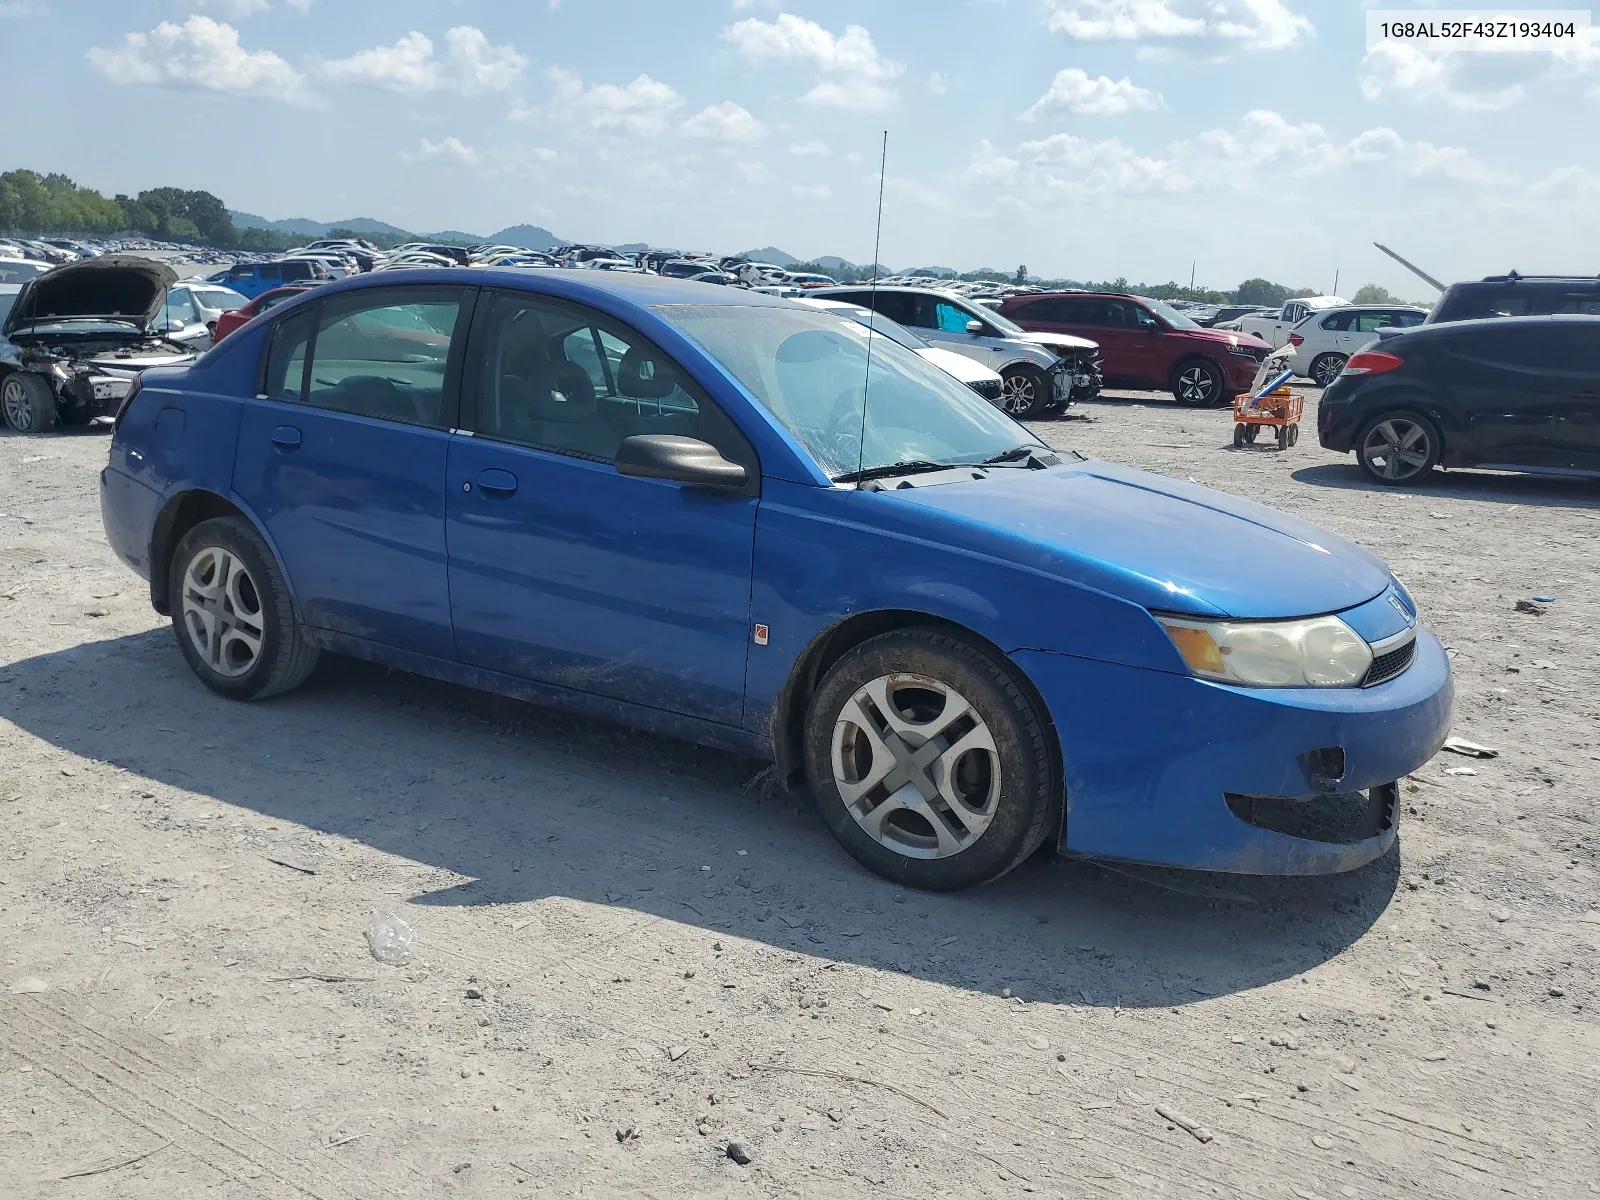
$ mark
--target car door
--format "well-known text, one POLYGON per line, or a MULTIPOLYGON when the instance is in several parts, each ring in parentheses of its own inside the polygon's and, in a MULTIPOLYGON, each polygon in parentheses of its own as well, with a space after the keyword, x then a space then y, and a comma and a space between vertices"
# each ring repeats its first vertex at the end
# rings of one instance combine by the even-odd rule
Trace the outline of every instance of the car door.
POLYGON ((1481 464, 1582 470, 1592 459, 1582 437, 1595 413, 1597 378, 1594 351, 1587 346, 1597 331, 1589 324, 1569 331, 1553 321, 1533 325, 1513 324, 1498 325, 1454 337, 1446 349, 1453 388, 1464 404, 1471 438, 1481 464))
POLYGON ((938 347, 959 353, 996 371, 1014 360, 1014 344, 995 327, 976 313, 946 297, 930 294, 907 294, 906 298, 913 302, 909 307, 910 324, 919 334, 938 347), (975 322, 982 328, 976 334, 968 329, 975 322))
POLYGON ((1133 300, 1108 297, 1101 302, 1105 323, 1096 336, 1108 336, 1115 349, 1112 355, 1106 355, 1106 343, 1102 340, 1102 358, 1104 363, 1115 363, 1115 370, 1107 369, 1107 376, 1116 375, 1125 386, 1165 388, 1172 364, 1168 356, 1168 341, 1162 336, 1167 330, 1148 310, 1133 300))
POLYGON ((451 445, 446 486, 450 591, 456 640, 463 662, 736 727, 742 722, 754 536, 760 473, 753 451, 738 429, 682 371, 634 329, 594 310, 526 292, 486 293, 474 329, 466 386, 471 433, 451 445), (752 483, 737 493, 618 474, 612 461, 624 437, 651 433, 679 434, 709 441, 730 458, 745 463, 752 483))
POLYGON ((303 621, 313 627, 445 659, 454 657, 446 567, 444 493, 447 451, 457 406, 459 366, 475 288, 420 285, 353 290, 291 313, 272 329, 260 393, 243 411, 235 461, 234 490, 264 526, 281 558, 303 621))

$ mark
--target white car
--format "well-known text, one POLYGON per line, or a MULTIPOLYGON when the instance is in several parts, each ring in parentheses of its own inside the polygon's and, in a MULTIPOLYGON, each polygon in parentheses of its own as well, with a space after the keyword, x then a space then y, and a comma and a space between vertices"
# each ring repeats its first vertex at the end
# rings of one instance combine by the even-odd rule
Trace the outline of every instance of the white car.
POLYGON ((1428 314, 1427 310, 1410 306, 1380 305, 1346 305, 1329 312, 1310 315, 1294 328, 1285 342, 1294 350, 1288 364, 1295 372, 1322 387, 1327 387, 1338 377, 1349 357, 1376 337, 1379 329, 1391 327, 1403 328, 1423 324, 1428 314))
POLYGON ((998 406, 1001 402, 1003 381, 999 373, 963 355, 934 346, 890 319, 859 305, 839 301, 802 297, 795 301, 810 307, 828 311, 855 321, 914 352, 998 406))
POLYGON ((1218 329, 1253 334, 1265 341, 1274 349, 1280 348, 1287 342, 1290 332, 1310 315, 1336 307, 1347 306, 1349 302, 1333 295, 1292 299, 1286 302, 1279 310, 1247 314, 1235 320, 1217 325, 1218 329))
POLYGON ((1007 318, 964 297, 937 288, 859 285, 807 291, 807 297, 843 301, 872 308, 941 348, 961 354, 998 372, 1004 379, 1002 409, 1022 419, 1064 409, 1076 400, 1093 397, 1102 385, 1098 343, 1066 334, 1024 331, 1007 318))

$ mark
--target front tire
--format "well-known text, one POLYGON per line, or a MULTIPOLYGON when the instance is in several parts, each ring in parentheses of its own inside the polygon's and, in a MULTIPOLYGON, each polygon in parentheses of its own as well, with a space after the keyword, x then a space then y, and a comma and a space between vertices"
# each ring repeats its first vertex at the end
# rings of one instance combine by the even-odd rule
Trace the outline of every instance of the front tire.
POLYGON ((1175 374, 1172 389, 1173 395, 1180 405, 1192 407, 1204 407, 1216 404, 1224 392, 1225 382, 1221 369, 1208 360, 1196 359, 1181 364, 1175 374))
POLYGON ((828 672, 809 705, 806 723, 806 759, 813 797, 823 821, 848 852, 870 870, 897 883, 929 890, 956 890, 993 880, 1015 868, 1041 845, 1062 805, 1062 783, 1048 724, 1011 666, 993 653, 938 628, 917 627, 881 634, 848 651, 828 672))
POLYGON ((295 617, 288 589, 268 546, 253 525, 242 517, 230 516, 205 521, 191 529, 179 543, 168 569, 173 628, 181 651, 196 675, 213 691, 233 699, 254 700, 285 692, 301 684, 315 667, 320 652, 306 638, 295 617))
POLYGON ((33 434, 48 432, 56 426, 59 414, 56 400, 48 380, 26 370, 19 370, 9 373, 0 385, 0 410, 7 425, 18 433, 33 434))
POLYGON ((1041 415, 1053 397, 1051 381, 1043 371, 1028 365, 1020 365, 1009 368, 1002 372, 1002 389, 1000 407, 1016 419, 1027 419, 1041 415))
POLYGON ((1411 412, 1388 412, 1374 417, 1362 427, 1355 444, 1357 463, 1370 480, 1386 486, 1412 486, 1422 481, 1438 463, 1443 449, 1442 437, 1436 425, 1426 417, 1411 412))
POLYGON ((1324 388, 1330 386, 1339 376, 1348 360, 1345 355, 1334 353, 1319 355, 1312 363, 1310 369, 1310 378, 1318 386, 1324 388))

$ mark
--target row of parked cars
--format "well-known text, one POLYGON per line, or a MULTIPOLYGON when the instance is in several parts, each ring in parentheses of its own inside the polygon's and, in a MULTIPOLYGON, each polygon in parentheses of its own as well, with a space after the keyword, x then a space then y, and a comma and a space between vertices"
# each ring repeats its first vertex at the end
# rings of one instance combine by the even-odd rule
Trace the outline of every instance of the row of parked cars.
MULTIPOLYGON (((1110 388, 1167 389, 1184 405, 1222 404, 1249 387, 1267 356, 1327 388, 1318 414, 1323 445, 1354 454, 1370 478, 1389 484, 1415 483, 1436 466, 1486 465, 1577 474, 1600 470, 1600 385, 1595 384, 1595 314, 1600 314, 1600 279, 1525 277, 1513 274, 1451 286, 1432 311, 1393 305, 1350 305, 1334 297, 1305 298, 1236 320, 1236 329, 1206 329, 1160 300, 1114 293, 1016 292, 990 304, 938 287, 896 284, 796 288, 734 281, 737 288, 790 296, 861 324, 921 356, 1016 418, 1042 418, 1110 388)), ((235 264, 211 279, 178 280, 170 268, 143 256, 109 255, 55 268, 30 285, 0 284, 6 341, 0 345, 0 412, 13 430, 37 432, 114 411, 144 367, 183 361, 272 309, 333 278, 317 261, 293 258, 235 264)), ((496 248, 479 248, 475 254, 495 261, 496 248)), ((629 273, 649 273, 650 264, 635 263, 629 273)))

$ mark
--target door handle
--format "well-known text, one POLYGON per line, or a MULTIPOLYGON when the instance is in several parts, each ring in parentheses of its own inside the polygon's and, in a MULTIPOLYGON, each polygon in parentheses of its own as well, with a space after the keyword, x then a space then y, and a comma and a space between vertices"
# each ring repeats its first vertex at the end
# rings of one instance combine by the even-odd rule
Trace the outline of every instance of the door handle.
POLYGON ((270 436, 272 443, 281 448, 288 450, 296 449, 301 445, 302 439, 301 432, 295 427, 285 425, 274 428, 270 436))
POLYGON ((518 478, 507 470, 491 468, 480 471, 477 477, 478 486, 485 492, 500 496, 508 496, 515 493, 518 487, 518 478))

